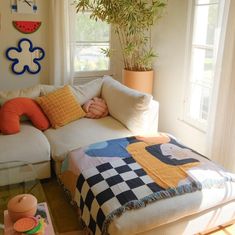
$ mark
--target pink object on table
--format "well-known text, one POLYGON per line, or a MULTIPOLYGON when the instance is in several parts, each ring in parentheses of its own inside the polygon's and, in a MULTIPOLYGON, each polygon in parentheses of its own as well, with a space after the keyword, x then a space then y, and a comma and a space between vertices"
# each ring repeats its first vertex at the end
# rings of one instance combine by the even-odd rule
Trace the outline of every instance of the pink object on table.
POLYGON ((37 208, 37 198, 30 194, 20 194, 10 199, 7 206, 9 214, 9 217, 10 215, 12 221, 14 222, 21 218, 26 217, 31 217, 35 215, 37 208))
MULTIPOLYGON (((46 223, 46 226, 44 235, 55 235, 55 234, 51 219, 48 209, 47 204, 44 202, 42 203, 37 204, 37 209, 45 212, 46 216, 45 218, 43 217, 41 218, 44 218, 46 223)), ((4 235, 22 235, 22 233, 16 232, 13 228, 14 221, 13 223, 9 216, 8 210, 5 210, 4 213, 4 235)), ((37 217, 37 212, 36 215, 37 217)))
POLYGON ((22 218, 16 221, 13 225, 13 229, 16 231, 21 232, 25 232, 30 230, 37 226, 38 222, 38 220, 34 217, 25 217, 23 218, 22 218))

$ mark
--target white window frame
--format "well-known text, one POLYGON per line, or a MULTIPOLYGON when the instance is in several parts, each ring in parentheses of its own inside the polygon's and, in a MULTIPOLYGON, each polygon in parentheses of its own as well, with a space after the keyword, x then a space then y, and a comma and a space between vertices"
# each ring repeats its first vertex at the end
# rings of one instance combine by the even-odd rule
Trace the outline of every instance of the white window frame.
MULTIPOLYGON (((193 38, 194 28, 195 6, 195 0, 189 0, 188 15, 189 15, 188 19, 186 44, 185 63, 185 88, 183 104, 183 109, 182 120, 189 125, 199 130, 199 131, 206 132, 207 130, 209 118, 208 118, 207 122, 202 122, 194 119, 189 116, 190 96, 190 87, 193 82, 191 82, 191 76, 190 78, 192 66, 191 62, 192 62, 193 38)), ((225 34, 225 30, 222 28, 226 26, 227 17, 228 13, 228 7, 229 3, 224 0, 223 8, 220 12, 219 19, 221 27, 219 40, 216 43, 216 49, 217 58, 216 58, 214 74, 213 78, 213 82, 211 90, 209 110, 209 117, 210 115, 210 111, 213 100, 215 96, 214 93, 219 91, 215 89, 218 82, 220 69, 222 62, 222 54, 224 42, 225 34)))
MULTIPOLYGON (((74 71, 74 53, 76 45, 75 39, 74 38, 75 24, 72 23, 72 20, 75 18, 76 10, 74 6, 75 5, 70 4, 69 15, 69 21, 70 31, 69 29, 70 35, 70 51, 71 59, 70 57, 71 62, 71 66, 73 73, 74 82, 78 84, 81 79, 81 83, 82 83, 87 80, 88 81, 94 79, 92 78, 102 77, 105 75, 111 75, 112 73, 112 66, 113 68, 112 61, 112 57, 109 57, 109 68, 108 70, 90 71, 82 71, 80 72, 74 71)), ((108 26, 110 27, 109 34, 109 48, 112 48, 112 29, 111 25, 108 26)), ((89 43, 92 43, 90 40, 89 43)))

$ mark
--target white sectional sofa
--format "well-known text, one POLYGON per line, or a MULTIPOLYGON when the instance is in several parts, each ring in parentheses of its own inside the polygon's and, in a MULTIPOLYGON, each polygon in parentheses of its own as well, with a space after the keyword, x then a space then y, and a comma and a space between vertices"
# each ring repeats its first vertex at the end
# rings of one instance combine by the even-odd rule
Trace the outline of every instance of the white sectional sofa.
MULTIPOLYGON (((56 172, 59 175, 61 162, 71 150, 93 143, 110 139, 139 134, 153 134, 157 132, 158 124, 158 102, 154 101, 150 95, 144 94, 130 89, 124 86, 110 77, 104 77, 93 81, 80 86, 73 86, 71 87, 81 106, 88 100, 96 96, 101 97, 106 100, 110 115, 104 118, 96 119, 83 118, 70 123, 60 128, 56 129, 51 128, 43 132, 37 129, 28 121, 21 123, 21 131, 13 135, 4 135, 0 133, 0 162, 9 161, 26 161, 32 163, 35 167, 39 178, 46 178, 50 177, 50 160, 54 159, 56 172)), ((0 92, 0 102, 2 103, 7 100, 17 97, 26 97, 35 98, 46 94, 58 88, 47 85, 38 85, 34 87, 12 91, 4 91, 0 92)))
MULTIPOLYGON (((82 86, 71 87, 74 93, 81 105, 93 97, 99 96, 105 99, 107 103, 110 115, 104 118, 98 119, 92 119, 84 118, 77 120, 57 129, 49 129, 43 132, 39 131, 29 122, 21 122, 21 132, 13 135, 4 135, 0 134, 0 163, 10 161, 26 161, 33 164, 40 179, 50 177, 50 172, 51 158, 55 164, 56 173, 60 175, 60 166, 62 161, 71 150, 97 142, 115 138, 141 134, 146 134, 150 135, 157 133, 158 119, 158 102, 154 101, 150 95, 137 92, 126 87, 109 77, 107 78, 95 80, 82 86)), ((162 200, 137 210, 128 210, 120 217, 115 218, 114 222, 110 226, 109 234, 139 234, 150 235, 165 234, 170 235, 181 234, 185 235, 194 234, 227 222, 235 218, 235 197, 234 182, 227 182, 224 188, 207 189, 173 197, 162 200)), ((0 92, 0 102, 3 102, 14 97, 26 97, 35 98, 46 94, 56 89, 55 86, 39 85, 34 87, 10 92, 0 92)), ((12 182, 6 181, 6 178, 0 176, 0 185, 8 183, 15 183, 17 179, 12 182)))

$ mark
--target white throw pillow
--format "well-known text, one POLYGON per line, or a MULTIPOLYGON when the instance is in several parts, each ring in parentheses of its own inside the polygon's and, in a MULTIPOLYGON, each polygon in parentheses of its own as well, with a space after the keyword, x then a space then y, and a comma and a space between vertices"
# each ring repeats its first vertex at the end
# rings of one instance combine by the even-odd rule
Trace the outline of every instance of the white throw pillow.
MULTIPOLYGON (((98 79, 93 80, 84 84, 76 86, 70 86, 72 89, 73 93, 76 97, 80 105, 82 105, 86 102, 94 97, 100 97, 103 80, 102 78, 98 78, 98 79)), ((46 95, 49 93, 54 91, 63 86, 44 85, 41 85, 41 96, 46 95)))
POLYGON ((103 83, 103 79, 102 78, 98 78, 82 85, 76 86, 72 86, 74 94, 77 98, 80 104, 81 105, 82 105, 90 99, 91 99, 94 97, 100 97, 102 84, 103 83))
POLYGON ((104 77, 101 96, 105 99, 108 106, 109 112, 114 118, 118 120, 123 124, 130 130, 135 134, 141 134, 145 133, 146 127, 149 124, 145 122, 146 118, 145 117, 145 113, 148 112, 151 100, 152 100, 152 96, 148 94, 142 93, 135 90, 129 88, 123 85, 119 82, 108 76, 104 77))
POLYGON ((40 96, 44 96, 48 94, 57 90, 58 89, 64 87, 62 86, 47 85, 42 84, 40 88, 40 92, 41 90, 40 95, 40 96))
POLYGON ((19 89, 11 91, 0 91, 0 97, 1 105, 7 101, 8 100, 13 99, 11 98, 22 97, 35 98, 39 96, 40 94, 40 85, 36 85, 32 87, 19 89))

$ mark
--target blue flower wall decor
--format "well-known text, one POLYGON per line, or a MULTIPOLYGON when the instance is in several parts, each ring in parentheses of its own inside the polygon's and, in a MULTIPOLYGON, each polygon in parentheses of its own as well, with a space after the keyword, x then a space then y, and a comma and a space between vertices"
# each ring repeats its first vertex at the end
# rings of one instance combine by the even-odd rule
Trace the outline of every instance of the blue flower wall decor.
POLYGON ((11 47, 7 49, 6 53, 6 57, 11 61, 13 61, 11 68, 14 74, 20 75, 26 72, 26 71, 31 74, 36 74, 41 70, 41 66, 39 62, 39 61, 43 59, 45 55, 45 53, 43 49, 39 47, 33 47, 32 41, 26 38, 22 38, 18 43, 18 47, 11 47))

